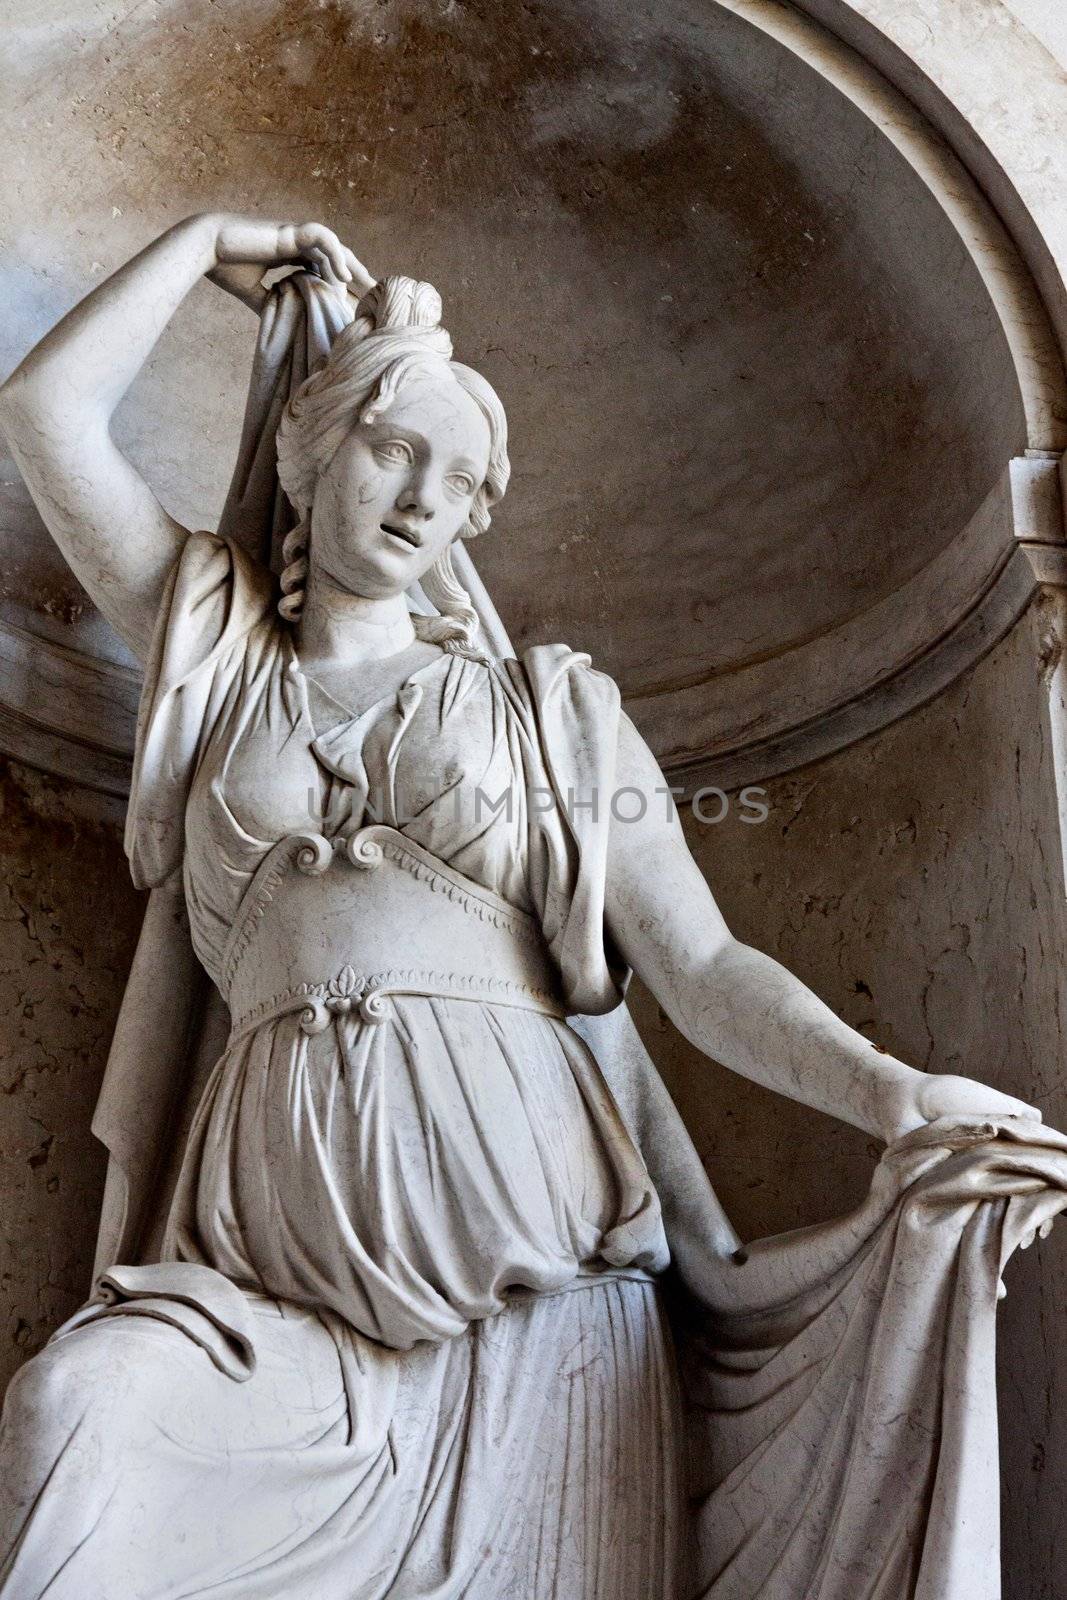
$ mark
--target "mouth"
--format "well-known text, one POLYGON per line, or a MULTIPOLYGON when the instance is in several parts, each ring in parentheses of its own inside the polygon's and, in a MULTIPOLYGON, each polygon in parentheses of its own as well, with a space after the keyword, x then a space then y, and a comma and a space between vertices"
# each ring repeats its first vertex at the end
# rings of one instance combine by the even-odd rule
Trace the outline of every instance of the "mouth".
POLYGON ((421 548, 422 541, 420 536, 416 533, 403 527, 384 522, 380 524, 382 531, 393 538, 405 543, 408 547, 415 549, 421 548))

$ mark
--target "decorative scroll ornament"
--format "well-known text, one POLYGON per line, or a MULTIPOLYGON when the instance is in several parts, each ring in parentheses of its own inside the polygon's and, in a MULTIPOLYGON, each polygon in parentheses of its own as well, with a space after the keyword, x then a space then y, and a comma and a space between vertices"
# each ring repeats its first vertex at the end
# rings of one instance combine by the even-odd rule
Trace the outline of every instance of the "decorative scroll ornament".
POLYGON ((326 984, 307 987, 308 1003, 302 1008, 299 1020, 301 1030, 310 1036, 323 1032, 333 1018, 347 1016, 355 1009, 367 1023, 378 1023, 385 1020, 388 1013, 386 998, 373 987, 370 979, 357 974, 351 965, 347 965, 326 984))

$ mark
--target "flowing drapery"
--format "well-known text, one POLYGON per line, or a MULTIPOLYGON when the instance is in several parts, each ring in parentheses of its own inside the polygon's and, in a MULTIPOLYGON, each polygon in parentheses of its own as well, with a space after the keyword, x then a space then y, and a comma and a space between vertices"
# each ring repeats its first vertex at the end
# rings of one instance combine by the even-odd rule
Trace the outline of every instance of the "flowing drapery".
MULTIPOLYGON (((847 1218, 738 1250, 739 1243, 623 1004, 604 1014, 576 1018, 635 1136, 661 1197, 670 1242, 693 1512, 686 1597, 754 1600, 997 1600, 999 1586, 997 1441, 993 1361, 996 1289, 1006 1257, 1039 1213, 1047 1186, 1067 1187, 1067 1142, 1042 1129, 1008 1122, 965 1127, 936 1123, 885 1152, 864 1205, 847 1218)), ((188 1104, 225 1024, 220 1002, 193 960, 180 892, 164 885, 153 890, 94 1126, 112 1154, 98 1263, 151 1259, 154 1230, 170 1179, 165 1153, 179 1142, 188 1104)), ((290 513, 277 485, 272 444, 282 405, 353 313, 347 297, 308 273, 275 288, 262 318, 239 462, 220 530, 275 567, 290 513)), ((558 738, 560 696, 572 693, 573 679, 547 673, 539 680, 514 676, 516 714, 528 719, 545 753, 545 780, 560 795, 598 782, 610 789, 612 751, 601 738, 580 746, 558 738)), ((583 1006, 600 1013, 617 995, 621 978, 603 944, 594 871, 587 906, 560 935, 557 953, 573 972, 583 1006)), ((494 653, 507 655, 506 633, 461 547, 454 566, 474 598, 494 653)), ((595 859, 603 841, 578 820, 572 845, 595 859)), ((595 707, 568 705, 566 717, 595 717, 595 707)))

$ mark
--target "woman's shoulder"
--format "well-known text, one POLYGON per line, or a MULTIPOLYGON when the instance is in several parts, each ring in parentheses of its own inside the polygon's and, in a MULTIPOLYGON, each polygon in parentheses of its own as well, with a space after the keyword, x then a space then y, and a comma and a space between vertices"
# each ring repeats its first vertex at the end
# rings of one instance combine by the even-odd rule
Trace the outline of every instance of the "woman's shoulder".
POLYGON ((214 591, 230 590, 236 597, 254 602, 260 610, 272 598, 275 581, 270 570, 230 537, 206 530, 196 530, 186 539, 175 563, 174 582, 177 591, 183 593, 194 590, 200 598, 206 598, 214 591))
POLYGON ((563 705, 577 701, 618 706, 621 695, 613 678, 593 665, 589 653, 575 650, 565 643, 557 642, 532 646, 511 658, 502 658, 494 664, 495 669, 514 689, 539 708, 548 708, 557 703, 563 705))
POLYGON ((189 535, 177 558, 166 589, 157 622, 157 636, 147 678, 167 688, 246 638, 258 627, 275 623, 276 617, 274 578, 270 571, 232 539, 202 529, 189 535))

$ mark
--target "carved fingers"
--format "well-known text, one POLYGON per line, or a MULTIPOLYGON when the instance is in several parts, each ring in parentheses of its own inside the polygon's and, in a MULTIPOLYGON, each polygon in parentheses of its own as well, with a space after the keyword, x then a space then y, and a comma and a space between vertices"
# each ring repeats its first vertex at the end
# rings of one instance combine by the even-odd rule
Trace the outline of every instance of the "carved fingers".
POLYGON ((329 227, 319 222, 292 223, 226 214, 211 217, 215 232, 215 256, 219 266, 253 264, 266 268, 307 262, 330 281, 344 285, 361 295, 374 285, 375 277, 329 227))
POLYGON ((950 1074, 930 1074, 917 1082, 918 1113, 926 1123, 945 1116, 986 1118, 991 1117, 1013 1117, 1040 1123, 1042 1119, 1039 1109, 974 1080, 950 1074))
POLYGON ((375 278, 350 249, 344 245, 333 231, 322 224, 308 223, 299 225, 287 225, 279 230, 280 244, 285 253, 285 259, 309 260, 326 280, 349 286, 361 294, 374 286, 375 278))
MULTIPOLYGON (((1002 1268, 1016 1249, 1026 1249, 1038 1239, 1047 1239, 1052 1230, 1053 1222, 1067 1207, 1067 1191, 1050 1189, 1036 1196, 1019 1197, 1009 1202, 1004 1224, 1001 1261, 1002 1268)), ((998 1281, 997 1297, 1002 1300, 1007 1292, 1002 1276, 998 1281)))

